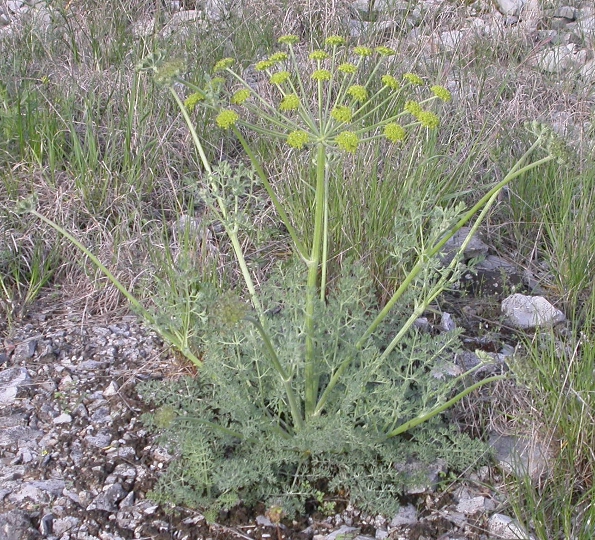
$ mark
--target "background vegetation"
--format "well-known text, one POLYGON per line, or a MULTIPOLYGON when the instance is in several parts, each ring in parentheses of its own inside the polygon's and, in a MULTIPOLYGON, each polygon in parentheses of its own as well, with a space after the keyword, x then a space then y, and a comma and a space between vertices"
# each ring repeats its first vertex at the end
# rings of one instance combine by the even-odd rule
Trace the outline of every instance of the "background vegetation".
MULTIPOLYGON (((118 291, 67 242, 32 218, 16 217, 14 202, 36 192, 40 211, 69 230, 96 254, 123 283, 148 303, 166 297, 175 310, 191 295, 196 274, 215 283, 235 283, 239 275, 217 226, 208 228, 206 211, 187 188, 200 169, 188 133, 167 91, 133 69, 148 53, 160 51, 168 58, 183 58, 191 75, 210 69, 213 59, 228 56, 244 59, 246 68, 267 54, 280 34, 297 31, 307 42, 335 32, 344 34, 348 19, 347 2, 325 2, 323 8, 313 8, 309 2, 274 2, 274 15, 257 0, 247 7, 250 17, 235 13, 216 22, 206 22, 198 34, 176 31, 165 37, 161 32, 169 16, 160 8, 155 31, 143 38, 135 36, 132 26, 155 10, 154 2, 102 3, 84 1, 53 3, 53 24, 45 31, 31 23, 3 39, 0 69, 0 298, 5 331, 51 291, 91 312, 113 312, 124 309, 118 291)), ((533 48, 522 30, 499 43, 477 38, 472 50, 454 54, 430 54, 393 36, 364 36, 366 41, 397 45, 403 72, 413 70, 438 82, 455 81, 455 103, 443 117, 441 131, 387 163, 378 155, 363 155, 345 173, 344 200, 337 201, 334 258, 338 269, 345 258, 356 257, 370 269, 381 302, 392 292, 399 270, 387 264, 390 249, 385 242, 388 217, 401 213, 403 202, 413 194, 428 205, 457 198, 473 203, 509 169, 527 145, 522 123, 536 118, 550 122, 556 109, 567 110, 582 129, 572 134, 575 153, 570 168, 562 169, 553 164, 516 181, 494 211, 482 232, 488 243, 502 255, 524 267, 573 322, 564 338, 524 336, 525 355, 515 388, 506 387, 477 424, 505 423, 510 431, 531 431, 549 444, 556 457, 551 477, 536 485, 510 478, 502 487, 519 518, 542 538, 592 538, 595 515, 593 476, 595 437, 595 353, 592 336, 595 307, 592 216, 595 210, 592 116, 593 88, 573 76, 556 77, 531 70, 526 61, 533 48), (512 391, 517 408, 503 407, 512 391)), ((262 205, 251 215, 258 242, 246 245, 250 267, 263 280, 274 262, 287 256, 287 240, 271 208, 262 205)), ((300 176, 286 170, 287 157, 274 145, 260 150, 268 154, 267 168, 289 198, 301 189, 291 181, 300 176)), ((200 134, 213 161, 223 154, 237 157, 241 153, 232 138, 215 137, 205 128, 200 134)), ((448 3, 442 16, 464 17, 464 7, 448 3)), ((291 215, 306 214, 295 196, 291 215)), ((428 18, 421 23, 436 27, 441 21, 428 18)))

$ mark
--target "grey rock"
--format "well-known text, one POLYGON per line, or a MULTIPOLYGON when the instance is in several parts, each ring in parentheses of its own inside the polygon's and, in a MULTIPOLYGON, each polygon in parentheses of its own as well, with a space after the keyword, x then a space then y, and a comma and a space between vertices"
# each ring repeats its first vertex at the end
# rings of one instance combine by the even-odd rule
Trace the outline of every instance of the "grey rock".
POLYGON ((408 504, 407 506, 403 506, 399 509, 398 513, 394 516, 390 523, 390 527, 398 527, 406 525, 412 525, 418 522, 417 511, 414 505, 408 504))
POLYGON ((89 435, 84 438, 85 442, 91 446, 98 448, 104 448, 108 446, 111 441, 111 436, 108 434, 103 434, 101 433, 95 436, 89 435))
POLYGON ((502 313, 513 326, 523 329, 528 329, 538 327, 551 326, 566 320, 565 315, 553 306, 544 298, 540 296, 528 296, 518 293, 508 296, 501 304, 502 313))
POLYGON ((489 255, 484 259, 478 262, 475 266, 472 273, 471 272, 465 276, 472 289, 477 294, 485 295, 502 293, 505 290, 513 289, 523 283, 523 274, 519 268, 501 257, 494 255, 489 255))
POLYGON ((43 536, 48 536, 53 533, 53 524, 55 519, 53 514, 49 513, 44 515, 40 520, 39 526, 39 530, 43 536))
POLYGON ((551 462, 552 458, 551 453, 543 444, 533 438, 522 436, 504 436, 496 434, 491 434, 489 441, 489 445, 493 448, 496 459, 502 469, 520 478, 528 476, 534 482, 538 481, 540 477, 548 472, 551 468, 551 462))
POLYGON ((34 538, 37 536, 31 526, 31 522, 27 514, 19 510, 15 510, 0 514, 0 540, 29 540, 34 538))
POLYGON ((488 530, 490 535, 498 539, 515 540, 530 540, 532 538, 517 521, 505 515, 496 513, 490 517, 488 524, 488 530))
POLYGON ((13 355, 13 361, 16 363, 20 363, 33 357, 37 346, 37 339, 29 339, 19 344, 15 347, 13 355))
POLYGON ((12 503, 19 503, 27 499, 36 504, 47 504, 52 497, 61 496, 65 486, 65 482, 61 480, 41 480, 39 481, 32 481, 23 483, 18 490, 10 494, 8 498, 12 503))
POLYGON ((428 464, 418 461, 414 461, 406 463, 397 463, 394 465, 397 470, 404 473, 406 477, 418 480, 416 484, 406 489, 406 493, 411 495, 429 493, 434 491, 442 475, 446 472, 447 468, 446 462, 442 459, 437 459, 434 463, 428 464))
POLYGON ((441 316, 441 321, 439 327, 440 330, 444 332, 453 332, 456 328, 456 324, 451 314, 444 311, 441 316))
POLYGON ((346 525, 342 525, 338 530, 334 531, 326 536, 324 540, 356 540, 357 538, 361 538, 359 535, 360 528, 352 527, 346 525))
POLYGON ((43 432, 28 427, 20 426, 13 426, 15 427, 10 427, 0 430, 0 447, 5 446, 9 446, 15 444, 29 443, 29 445, 35 445, 35 441, 43 436, 43 432))
MULTIPOLYGON (((443 247, 443 253, 440 260, 443 265, 448 265, 454 258, 471 230, 471 227, 462 227, 454 236, 447 241, 443 247)), ((463 253, 463 257, 468 260, 474 258, 487 255, 489 248, 476 233, 470 240, 463 253)))
POLYGON ((53 521, 52 531, 55 536, 60 537, 70 531, 76 527, 80 524, 80 519, 72 516, 67 516, 67 517, 56 519, 53 521))
POLYGON ((490 511, 494 509, 496 505, 493 501, 482 496, 478 496, 476 497, 468 498, 460 500, 456 507, 456 511, 466 515, 473 515, 482 512, 486 512, 490 511))
POLYGON ((562 6, 554 10, 553 16, 557 18, 563 18, 572 21, 576 19, 576 11, 574 7, 568 6, 562 6))
POLYGON ((0 372, 0 405, 7 405, 14 402, 20 388, 21 388, 30 382, 31 378, 26 368, 22 367, 13 367, 0 372))
POLYGON ((99 494, 87 508, 87 510, 101 510, 111 512, 117 512, 117 503, 124 499, 128 494, 120 484, 116 483, 105 488, 103 492, 99 494))
POLYGON ((587 51, 579 48, 573 43, 569 43, 555 46, 549 49, 539 52, 532 61, 533 65, 546 72, 559 74, 574 69, 578 69, 586 63, 587 59, 587 51))

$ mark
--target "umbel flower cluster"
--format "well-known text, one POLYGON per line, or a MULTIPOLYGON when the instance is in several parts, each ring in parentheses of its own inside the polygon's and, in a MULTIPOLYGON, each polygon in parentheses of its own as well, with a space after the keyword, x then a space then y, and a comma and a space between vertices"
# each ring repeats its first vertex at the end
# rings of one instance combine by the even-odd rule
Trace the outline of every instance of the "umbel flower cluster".
MULTIPOLYGON (((389 59, 396 54, 394 50, 384 46, 373 48, 364 46, 348 47, 345 39, 339 36, 328 37, 325 41, 325 48, 311 51, 305 66, 299 63, 295 46, 298 41, 297 36, 287 35, 278 40, 285 50, 276 52, 254 65, 274 90, 263 95, 254 89, 233 67, 237 64, 233 58, 225 58, 214 64, 212 84, 218 85, 225 100, 217 99, 208 104, 217 108, 216 125, 225 130, 238 126, 243 126, 267 136, 285 141, 289 146, 300 150, 312 145, 323 144, 327 150, 337 148, 353 154, 362 143, 384 138, 393 144, 402 143, 415 125, 435 130, 440 124, 440 118, 428 108, 433 101, 450 101, 451 93, 442 86, 427 86, 424 80, 414 73, 396 74, 391 72, 389 59), (254 118, 263 121, 256 124, 254 118)), ((190 95, 184 103, 188 111, 192 111, 199 101, 208 100, 209 92, 198 91, 190 95)))

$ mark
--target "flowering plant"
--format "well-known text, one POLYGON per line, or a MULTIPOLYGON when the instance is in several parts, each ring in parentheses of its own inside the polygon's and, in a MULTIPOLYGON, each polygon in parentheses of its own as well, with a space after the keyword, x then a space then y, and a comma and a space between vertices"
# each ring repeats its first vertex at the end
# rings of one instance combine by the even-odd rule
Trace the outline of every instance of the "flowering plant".
MULTIPOLYGON (((307 487, 324 477, 331 489, 347 489, 359 503, 376 511, 387 508, 386 494, 397 494, 402 483, 391 464, 408 456, 399 435, 415 429, 416 455, 427 453, 421 441, 433 440, 447 455, 454 435, 434 425, 433 431, 444 436, 425 437, 419 426, 434 423, 441 413, 475 389, 504 376, 494 376, 461 389, 467 374, 441 382, 430 373, 437 358, 456 345, 456 333, 436 338, 414 331, 414 322, 442 292, 461 276, 460 256, 502 188, 525 171, 553 159, 552 155, 525 165, 529 155, 543 142, 543 134, 506 176, 466 212, 462 206, 434 209, 429 217, 413 210, 410 218, 414 231, 427 229, 420 238, 397 222, 403 230, 394 240, 396 257, 404 242, 417 251, 417 259, 385 306, 379 309, 363 272, 355 264, 330 289, 328 281, 329 201, 334 195, 329 188, 330 161, 342 153, 353 154, 365 144, 399 145, 419 129, 434 130, 441 122, 432 105, 450 101, 450 92, 442 86, 428 86, 416 73, 395 74, 389 61, 395 52, 387 47, 348 46, 343 38, 331 35, 323 48, 310 51, 304 68, 298 56, 296 35, 279 38, 282 49, 254 65, 268 88, 264 91, 246 81, 230 57, 216 62, 209 85, 202 88, 173 75, 169 82, 180 81, 192 91, 184 102, 173 85, 168 86, 186 122, 206 173, 201 196, 223 225, 231 243, 246 286, 245 300, 226 294, 205 310, 205 319, 219 319, 205 334, 198 397, 185 412, 194 418, 192 437, 188 438, 188 417, 181 414, 177 439, 193 448, 185 464, 196 468, 191 487, 209 497, 226 497, 233 492, 241 499, 257 498, 308 497, 307 487), (298 266, 258 288, 248 266, 238 234, 244 222, 238 209, 258 177, 292 240, 298 266), (307 240, 300 236, 257 155, 244 134, 248 131, 283 142, 296 152, 307 154, 312 164, 312 236, 307 240), (252 164, 252 172, 224 161, 214 168, 209 161, 190 115, 200 106, 213 110, 216 128, 234 133, 252 164), (437 260, 447 241, 479 213, 457 256, 445 267, 437 260), (229 329, 222 331, 221 319, 227 321, 229 329), (370 479, 380 469, 383 478, 370 479)), ((160 81, 166 80, 159 66, 154 67, 160 81)))

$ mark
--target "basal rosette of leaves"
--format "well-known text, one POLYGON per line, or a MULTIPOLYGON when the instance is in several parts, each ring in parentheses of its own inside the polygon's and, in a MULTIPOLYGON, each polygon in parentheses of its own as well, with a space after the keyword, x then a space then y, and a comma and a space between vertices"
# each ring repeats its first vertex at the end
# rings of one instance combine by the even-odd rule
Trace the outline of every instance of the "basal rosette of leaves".
POLYGON ((439 422, 444 411, 478 387, 501 378, 497 376, 465 386, 468 374, 447 381, 434 376, 435 363, 451 356, 458 343, 456 332, 435 337, 414 330, 414 321, 462 274, 458 256, 446 268, 436 260, 446 242, 464 225, 476 218, 459 256, 507 183, 532 168, 555 158, 550 154, 531 163, 528 158, 545 142, 543 132, 508 174, 467 211, 462 204, 423 212, 413 204, 395 224, 393 251, 396 260, 408 260, 404 255, 414 253, 418 258, 388 302, 380 310, 365 272, 356 264, 344 265, 340 279, 328 286, 328 202, 334 195, 328 186, 329 162, 342 152, 355 153, 362 145, 399 144, 420 129, 436 129, 441 121, 431 106, 451 100, 444 86, 428 86, 417 74, 392 72, 390 59, 395 52, 385 47, 348 46, 343 37, 331 36, 322 48, 311 51, 305 68, 297 59, 295 35, 279 38, 282 49, 255 65, 270 88, 262 94, 243 79, 234 59, 219 60, 202 88, 181 79, 178 71, 149 66, 169 88, 187 124, 204 169, 204 183, 196 190, 226 230, 244 280, 245 291, 205 294, 209 302, 195 310, 206 315, 201 319, 202 350, 192 355, 201 371, 196 380, 185 382, 186 392, 154 384, 146 390, 163 413, 150 420, 166 431, 166 438, 181 457, 163 478, 153 496, 220 509, 240 501, 251 503, 262 501, 293 513, 316 494, 313 485, 348 494, 354 502, 370 512, 394 512, 402 486, 420 479, 405 478, 393 465, 404 460, 445 458, 453 466, 466 466, 474 443, 439 422), (285 142, 312 164, 311 233, 306 241, 297 231, 256 153, 244 135, 246 131, 285 142), (245 258, 240 235, 249 222, 241 209, 257 183, 264 187, 293 244, 295 256, 291 264, 278 268, 267 282, 257 286, 245 258), (211 166, 190 114, 201 108, 210 110, 214 129, 236 135, 252 167, 224 162, 211 166), (185 83, 190 92, 184 103, 172 83, 185 83))

